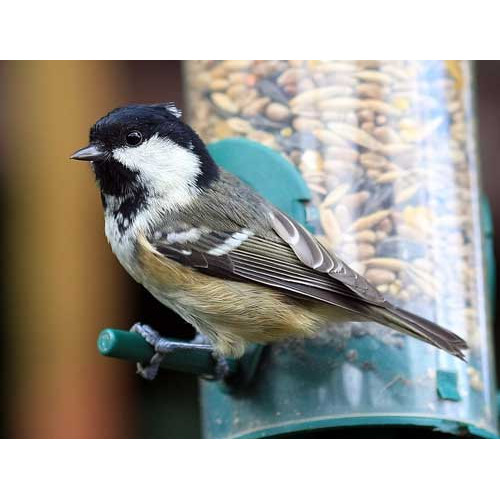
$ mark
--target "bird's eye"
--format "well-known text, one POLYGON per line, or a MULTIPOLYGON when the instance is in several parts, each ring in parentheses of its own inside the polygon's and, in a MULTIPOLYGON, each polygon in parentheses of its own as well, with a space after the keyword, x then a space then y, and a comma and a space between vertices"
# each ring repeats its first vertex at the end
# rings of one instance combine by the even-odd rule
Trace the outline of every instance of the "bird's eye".
POLYGON ((143 142, 143 138, 142 134, 138 131, 132 131, 127 134, 126 139, 127 144, 134 147, 139 145, 143 142))

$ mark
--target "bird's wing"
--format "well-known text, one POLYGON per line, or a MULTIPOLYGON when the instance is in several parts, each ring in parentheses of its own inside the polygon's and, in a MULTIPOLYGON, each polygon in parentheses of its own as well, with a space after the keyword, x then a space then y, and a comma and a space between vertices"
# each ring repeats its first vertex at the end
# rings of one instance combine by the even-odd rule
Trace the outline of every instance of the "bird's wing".
POLYGON ((247 228, 234 226, 231 230, 226 231, 210 229, 206 227, 190 227, 184 224, 180 230, 157 231, 150 242, 160 258, 167 257, 201 272, 223 278, 257 283, 281 290, 292 296, 316 300, 337 306, 366 318, 370 318, 443 349, 464 360, 462 350, 467 348, 465 341, 452 332, 429 321, 395 307, 386 301, 374 287, 337 257, 330 253, 301 225, 276 209, 272 209, 267 215, 272 228, 266 238, 262 232, 255 234, 247 228))
POLYGON ((273 210, 270 214, 271 223, 274 230, 290 247, 301 262, 318 273, 324 274, 340 282, 353 292, 357 297, 374 304, 383 304, 385 300, 375 287, 336 256, 326 250, 316 238, 300 224, 279 210, 273 210))
POLYGON ((182 229, 176 230, 170 227, 168 231, 156 231, 150 242, 159 254, 207 274, 228 279, 254 282, 276 288, 293 295, 328 303, 359 313, 362 303, 380 305, 384 304, 384 299, 373 286, 339 259, 327 251, 305 228, 276 209, 272 209, 268 215, 272 228, 279 237, 268 238, 243 227, 229 231, 215 230, 203 226, 186 228, 183 224, 182 229))

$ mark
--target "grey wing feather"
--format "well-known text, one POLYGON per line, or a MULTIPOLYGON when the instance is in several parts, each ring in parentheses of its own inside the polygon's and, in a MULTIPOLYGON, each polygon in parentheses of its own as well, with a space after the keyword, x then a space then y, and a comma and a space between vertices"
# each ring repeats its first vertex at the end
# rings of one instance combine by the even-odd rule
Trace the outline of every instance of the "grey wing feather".
POLYGON ((320 273, 326 273, 332 278, 339 281, 345 285, 361 298, 368 302, 381 305, 385 302, 384 297, 364 278, 348 266, 340 259, 330 253, 301 225, 280 211, 275 210, 270 213, 270 218, 273 228, 276 232, 284 241, 288 243, 300 261, 320 273))

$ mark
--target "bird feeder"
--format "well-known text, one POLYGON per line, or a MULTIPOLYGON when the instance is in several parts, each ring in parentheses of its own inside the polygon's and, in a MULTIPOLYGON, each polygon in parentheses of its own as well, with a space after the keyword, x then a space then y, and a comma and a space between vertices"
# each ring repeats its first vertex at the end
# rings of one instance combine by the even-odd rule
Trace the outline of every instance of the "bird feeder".
MULTIPOLYGON (((206 380, 216 374, 210 350, 172 339, 173 350, 164 358, 164 366, 203 375, 200 385, 204 436, 209 437, 251 437, 313 435, 348 435, 392 436, 439 431, 433 435, 497 437, 497 408, 488 296, 493 285, 487 283, 485 258, 492 231, 481 211, 488 212, 481 199, 476 147, 471 68, 465 61, 193 61, 185 63, 185 84, 190 123, 210 145, 209 150, 217 163, 241 177, 277 206, 313 230, 324 245, 372 282, 391 302, 460 334, 470 345, 467 364, 435 348, 377 324, 331 325, 314 339, 290 341, 266 346, 252 346, 241 360, 229 360, 229 375, 224 381, 206 380)), ((146 362, 153 350, 133 333, 109 330, 102 333, 98 343, 103 354, 146 362)))
POLYGON ((366 277, 392 302, 462 335, 470 346, 466 364, 432 347, 375 324, 333 325, 316 339, 268 347, 253 394, 234 401, 232 420, 225 418, 223 400, 218 400, 205 420, 207 436, 270 435, 302 430, 360 425, 402 425, 431 427, 454 433, 496 435, 497 423, 493 360, 481 214, 481 201, 470 63, 459 61, 192 61, 185 64, 186 87, 191 123, 207 143, 236 135, 259 142, 281 153, 300 172, 312 195, 306 206, 307 223, 315 229, 322 243, 366 277))

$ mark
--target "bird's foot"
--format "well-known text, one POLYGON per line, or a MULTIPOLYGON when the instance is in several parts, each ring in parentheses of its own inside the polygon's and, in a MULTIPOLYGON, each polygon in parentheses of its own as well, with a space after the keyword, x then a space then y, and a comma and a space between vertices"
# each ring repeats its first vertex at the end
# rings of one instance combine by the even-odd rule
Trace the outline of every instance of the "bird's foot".
POLYGON ((147 364, 145 365, 139 362, 136 363, 136 373, 146 380, 150 380, 151 381, 155 379, 157 375, 162 361, 164 357, 164 353, 155 353, 147 364))
POLYGON ((162 338, 160 334, 150 326, 140 323, 136 323, 131 327, 130 331, 140 334, 154 349, 155 353, 147 364, 137 363, 137 373, 146 380, 152 380, 157 376, 160 366, 165 354, 172 351, 172 343, 167 339, 162 338))
MULTIPOLYGON (((147 364, 137 363, 137 373, 146 380, 153 380, 157 375, 165 354, 172 352, 176 348, 182 348, 175 344, 170 340, 162 337, 158 332, 148 325, 137 323, 131 327, 130 331, 137 333, 149 344, 154 348, 155 353, 147 364)), ((213 345, 209 338, 201 333, 197 333, 196 337, 188 344, 184 344, 184 348, 189 348, 190 343, 192 349, 197 346, 204 350, 210 348, 212 349, 212 355, 215 361, 215 365, 214 374, 205 378, 212 380, 224 380, 230 373, 230 368, 228 362, 225 357, 213 350, 213 345)))

